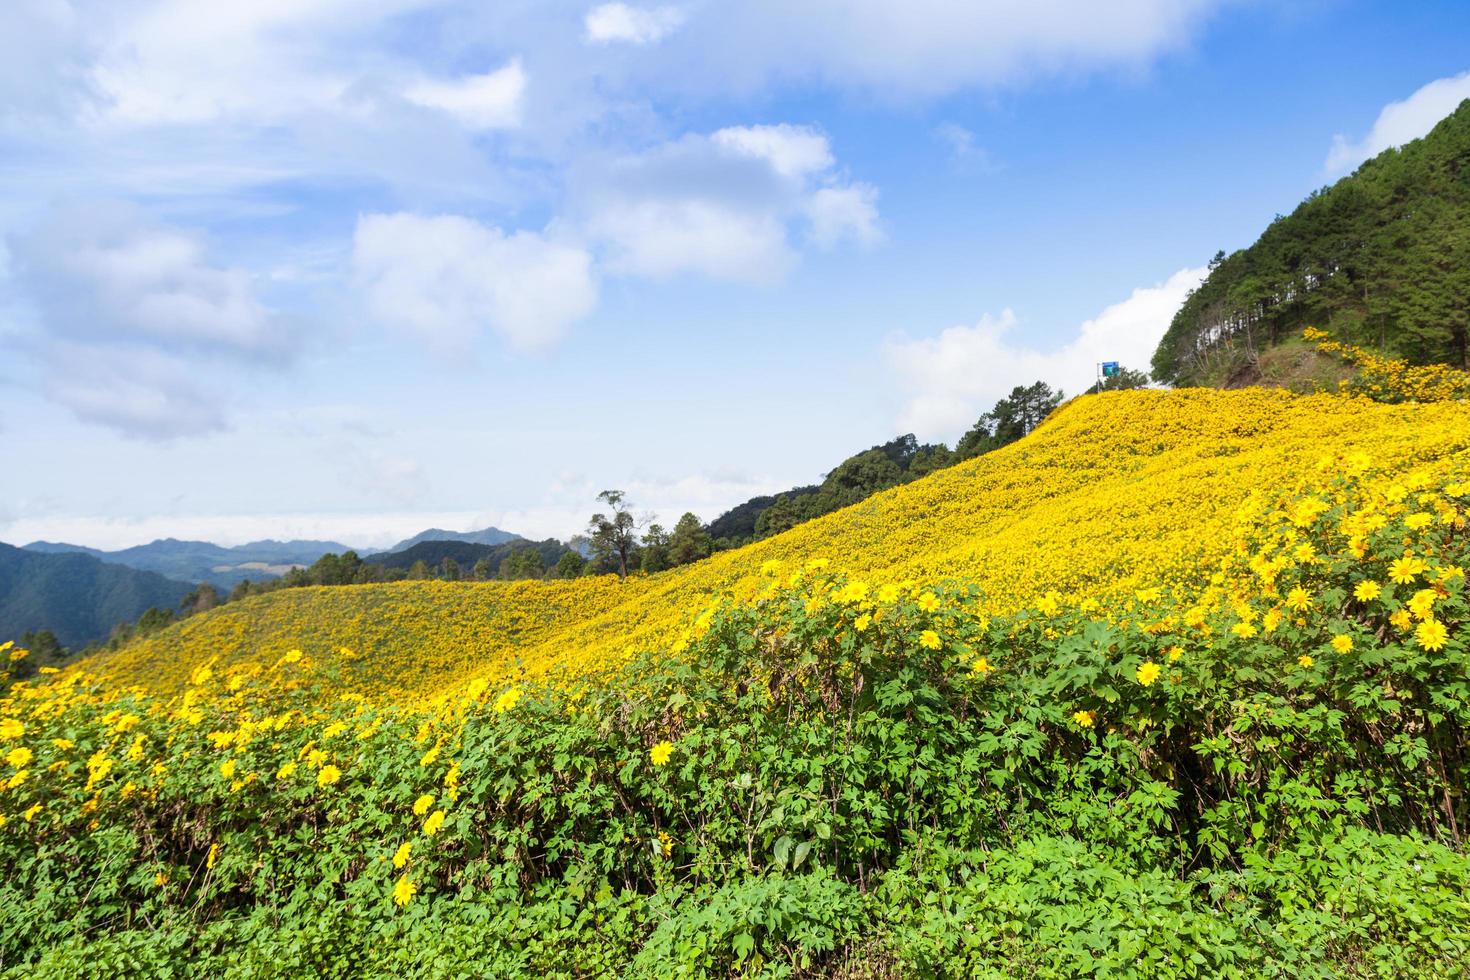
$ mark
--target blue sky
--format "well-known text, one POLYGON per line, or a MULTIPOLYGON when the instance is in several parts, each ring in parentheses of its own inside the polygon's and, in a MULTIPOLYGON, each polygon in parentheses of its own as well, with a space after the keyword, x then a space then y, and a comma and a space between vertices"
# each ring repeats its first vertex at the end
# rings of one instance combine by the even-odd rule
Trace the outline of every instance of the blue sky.
POLYGON ((9 475, 0 502, 0 540, 59 539, 112 548, 167 535, 223 541, 310 536, 378 546, 430 525, 566 537, 580 529, 599 489, 619 486, 668 525, 686 508, 707 519, 750 495, 813 480, 843 456, 906 431, 950 442, 1011 386, 1039 378, 1076 392, 1103 357, 1140 366, 1211 254, 1248 245, 1270 219, 1375 151, 1419 136, 1470 93, 1470 7, 1457 3, 1221 2, 1217 0, 996 3, 465 3, 452 0, 269 0, 230 6, 167 0, 25 0, 0 34, 0 447, 9 475))

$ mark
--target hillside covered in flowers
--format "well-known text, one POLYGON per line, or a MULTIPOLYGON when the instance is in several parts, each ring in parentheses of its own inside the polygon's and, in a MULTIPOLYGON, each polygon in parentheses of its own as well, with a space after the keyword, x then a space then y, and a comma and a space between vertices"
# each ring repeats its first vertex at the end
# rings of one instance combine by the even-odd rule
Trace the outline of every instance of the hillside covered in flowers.
POLYGON ((1011 612, 1053 592, 1064 602, 1126 602, 1141 589, 1162 589, 1186 596, 1227 548, 1233 514, 1252 492, 1298 479, 1303 467, 1334 453, 1365 452, 1383 465, 1407 467, 1470 447, 1466 408, 1456 402, 1392 406, 1325 395, 1301 399, 1282 392, 1193 390, 1112 393, 1075 400, 1022 442, 751 545, 659 576, 514 583, 409 582, 367 587, 325 588, 262 596, 187 622, 86 666, 117 682, 177 692, 197 666, 264 668, 295 648, 319 665, 334 664, 346 689, 394 698, 438 696, 479 677, 496 686, 520 680, 562 680, 615 669, 640 650, 677 648, 688 639, 690 622, 715 599, 758 595, 773 568, 788 576, 811 560, 824 558, 848 574, 884 582, 971 580, 981 587, 986 612, 1011 612))
POLYGON ((231 604, 65 670, 12 686, 0 703, 1 970, 6 976, 139 975, 196 969, 226 976, 1235 976, 1461 976, 1470 965, 1470 746, 1470 663, 1466 654, 1470 407, 1455 399, 1388 404, 1349 394, 1185 390, 1119 392, 1075 399, 1024 440, 752 545, 656 576, 513 583, 418 582, 288 590, 231 604))

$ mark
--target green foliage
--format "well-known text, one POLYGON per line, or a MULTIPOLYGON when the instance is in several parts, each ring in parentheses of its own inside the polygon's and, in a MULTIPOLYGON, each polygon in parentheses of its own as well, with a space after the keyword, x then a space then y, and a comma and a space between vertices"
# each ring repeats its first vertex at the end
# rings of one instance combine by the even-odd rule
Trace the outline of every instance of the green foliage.
POLYGON ((1083 394, 1095 394, 1105 391, 1129 390, 1146 387, 1150 384, 1150 377, 1147 372, 1139 371, 1122 366, 1116 373, 1102 378, 1087 389, 1083 394))
POLYGON ((589 519, 588 536, 593 556, 592 561, 603 571, 615 571, 625 579, 632 566, 632 560, 638 549, 638 522, 632 513, 624 491, 606 490, 598 494, 598 499, 607 504, 610 514, 596 513, 589 519))
MULTIPOLYGON (((948 448, 941 444, 920 444, 911 433, 848 458, 836 466, 818 486, 798 488, 775 496, 757 509, 751 526, 753 538, 764 538, 784 531, 795 525, 856 503, 880 491, 910 481, 949 464, 952 460, 948 448)), ((738 508, 711 523, 711 535, 731 524, 738 508)), ((741 506, 750 511, 756 500, 741 506)))
POLYGON ((677 521, 670 535, 668 546, 669 559, 673 565, 687 564, 707 557, 713 549, 711 536, 693 513, 686 512, 677 521))
POLYGON ((544 577, 546 568, 542 553, 534 547, 520 547, 500 563, 499 578, 510 580, 527 579, 538 579, 544 577))
POLYGON ((1064 394, 1060 391, 1054 391, 1044 382, 1038 381, 1029 386, 1016 386, 1008 396, 998 401, 992 410, 981 417, 976 423, 957 443, 954 453, 956 460, 968 459, 1013 443, 1027 435, 1061 403, 1064 394))
POLYGON ((1228 379, 1263 351, 1299 333, 1306 326, 1324 327, 1341 340, 1421 364, 1439 362, 1470 368, 1470 183, 1464 178, 1470 159, 1470 103, 1464 103, 1425 137, 1385 151, 1336 184, 1312 194, 1287 217, 1278 217, 1248 249, 1214 257, 1207 280, 1184 302, 1158 347, 1151 364, 1155 378, 1171 384, 1191 384, 1228 379))
POLYGON ((574 551, 568 550, 558 559, 554 568, 555 577, 565 579, 575 578, 582 574, 587 564, 586 558, 574 551))
MULTIPOLYGON (((531 548, 539 555, 542 568, 552 567, 569 548, 553 538, 534 542, 514 537, 509 540, 489 544, 449 540, 428 540, 418 542, 400 551, 375 554, 363 560, 364 569, 353 581, 386 581, 399 577, 417 561, 423 561, 429 569, 442 569, 446 559, 452 559, 462 569, 475 569, 483 560, 485 572, 471 572, 477 580, 494 579, 505 560, 531 548)), ((522 556, 520 562, 530 562, 529 556, 522 556)), ((531 577, 525 573, 516 577, 531 577)))

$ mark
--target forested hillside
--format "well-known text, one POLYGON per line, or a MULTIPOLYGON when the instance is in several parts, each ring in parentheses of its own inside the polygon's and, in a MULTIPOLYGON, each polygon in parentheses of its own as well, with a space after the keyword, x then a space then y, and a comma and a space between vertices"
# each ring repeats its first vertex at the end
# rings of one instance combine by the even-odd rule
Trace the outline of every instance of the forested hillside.
POLYGON ((133 622, 151 608, 173 611, 193 586, 153 573, 104 562, 92 556, 78 553, 44 554, 0 544, 0 641, 20 639, 27 631, 50 630, 63 646, 74 649, 106 638, 116 625, 133 622))
POLYGON ((1239 384, 1256 380, 1255 361, 1270 347, 1294 341, 1306 325, 1325 329, 1341 341, 1366 346, 1419 364, 1437 362, 1470 367, 1470 104, 1468 100, 1423 138, 1386 151, 1363 164, 1354 174, 1312 195, 1287 216, 1277 218, 1251 247, 1214 258, 1208 278, 1182 305, 1155 353, 1151 370, 1157 381, 1176 384, 1239 384))

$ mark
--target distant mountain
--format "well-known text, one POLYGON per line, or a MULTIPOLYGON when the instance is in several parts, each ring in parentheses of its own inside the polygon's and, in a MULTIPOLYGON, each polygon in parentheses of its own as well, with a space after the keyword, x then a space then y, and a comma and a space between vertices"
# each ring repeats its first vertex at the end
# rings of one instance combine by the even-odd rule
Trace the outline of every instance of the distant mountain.
POLYGON ((420 543, 429 541, 442 542, 450 541, 484 545, 499 545, 515 540, 522 540, 521 536, 492 527, 470 532, 454 532, 436 528, 426 530, 412 537, 399 542, 383 553, 397 553, 420 543))
POLYGON ((84 552, 48 553, 0 544, 0 642, 21 637, 27 630, 51 630, 63 646, 75 649, 94 641, 106 639, 115 625, 134 621, 152 606, 174 611, 194 586, 156 573, 104 562, 84 552))
POLYGON ((260 579, 279 576, 295 565, 309 565, 324 553, 340 553, 349 549, 337 542, 308 540, 275 541, 265 540, 229 547, 220 546, 209 542, 188 541, 166 538, 142 545, 110 552, 81 546, 40 541, 25 545, 24 550, 44 554, 80 553, 135 569, 154 572, 176 580, 193 583, 206 582, 222 588, 230 588, 243 579, 260 579))
POLYGON ((71 553, 80 553, 99 557, 106 553, 101 550, 78 545, 40 541, 36 541, 23 546, 24 550, 48 554, 71 553))
POLYGON ((434 540, 420 541, 404 549, 370 555, 364 559, 365 563, 405 569, 422 560, 431 568, 438 568, 446 558, 452 558, 466 574, 483 558, 489 562, 492 574, 498 572, 501 561, 522 550, 530 548, 540 553, 544 567, 552 568, 563 553, 572 550, 556 539, 533 542, 517 537, 493 545, 453 540, 438 541, 434 540))

